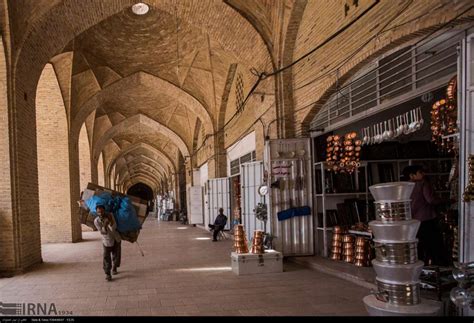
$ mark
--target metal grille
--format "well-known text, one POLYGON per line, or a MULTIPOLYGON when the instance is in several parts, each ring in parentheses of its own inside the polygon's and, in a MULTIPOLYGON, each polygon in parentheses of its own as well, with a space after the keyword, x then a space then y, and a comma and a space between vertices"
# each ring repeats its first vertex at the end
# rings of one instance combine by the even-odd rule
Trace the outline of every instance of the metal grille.
POLYGON ((457 48, 466 31, 445 33, 412 46, 408 46, 374 62, 366 71, 359 75, 337 90, 314 118, 311 124, 311 129, 322 129, 326 132, 354 121, 353 117, 372 114, 387 107, 391 104, 397 104, 394 99, 402 96, 419 95, 432 85, 436 87, 442 86, 441 82, 448 82, 450 77, 457 72, 457 48))
POLYGON ((240 165, 244 163, 256 161, 256 151, 253 151, 240 157, 230 162, 230 172, 231 176, 237 175, 240 174, 240 165))
POLYGON ((237 113, 241 113, 243 109, 244 94, 243 93, 243 81, 242 74, 239 73, 237 77, 236 84, 236 107, 237 113))

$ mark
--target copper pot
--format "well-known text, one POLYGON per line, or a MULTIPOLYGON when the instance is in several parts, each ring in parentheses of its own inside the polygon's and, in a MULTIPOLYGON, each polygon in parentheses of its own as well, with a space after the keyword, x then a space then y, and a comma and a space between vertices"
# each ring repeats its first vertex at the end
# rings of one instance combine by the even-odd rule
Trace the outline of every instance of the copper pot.
POLYGON ((330 258, 333 260, 339 260, 341 259, 341 255, 339 254, 332 254, 330 258))
POLYGON ((368 267, 368 265, 366 261, 362 260, 356 260, 354 263, 355 266, 360 267, 368 267))
POLYGON ((367 260, 368 258, 366 254, 356 254, 355 257, 356 260, 367 260))
POLYGON ((333 247, 341 248, 342 246, 342 242, 338 241, 334 241, 333 239, 331 246, 332 244, 332 248, 333 247))
POLYGON ((354 242, 354 236, 350 235, 344 235, 342 239, 343 242, 348 243, 354 242))
POLYGON ((343 256, 354 256, 354 250, 352 249, 344 249, 343 254, 342 252, 343 256))
POLYGON ((358 246, 360 247, 356 247, 355 252, 358 254, 363 254, 367 253, 367 249, 366 247, 362 247, 358 246))
POLYGON ((326 140, 327 140, 328 143, 332 141, 333 140, 333 136, 328 136, 326 140))
POLYGON ((342 240, 343 236, 340 234, 336 234, 338 233, 332 235, 332 240, 335 241, 342 242, 342 240))
POLYGON ((355 241, 357 242, 355 243, 361 242, 366 243, 368 240, 364 237, 358 236, 360 237, 357 237, 355 241))
POLYGON ((361 146, 362 145, 362 141, 360 140, 356 140, 355 143, 356 146, 361 146))
POLYGON ((338 247, 332 247, 331 250, 332 253, 335 254, 341 254, 342 249, 338 247))
POLYGON ((348 263, 353 263, 354 261, 354 260, 353 256, 345 256, 343 257, 343 261, 344 261, 348 263))
POLYGON ((333 233, 342 233, 342 228, 339 226, 334 226, 333 229, 333 233))

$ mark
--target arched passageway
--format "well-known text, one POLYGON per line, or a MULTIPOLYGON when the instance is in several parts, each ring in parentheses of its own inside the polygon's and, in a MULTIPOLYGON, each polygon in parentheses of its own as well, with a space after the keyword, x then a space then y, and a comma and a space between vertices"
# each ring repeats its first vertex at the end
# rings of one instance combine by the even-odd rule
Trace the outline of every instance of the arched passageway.
POLYGON ((141 183, 137 183, 129 188, 127 191, 127 194, 130 195, 140 198, 144 200, 151 201, 154 199, 154 195, 153 191, 148 185, 141 183))

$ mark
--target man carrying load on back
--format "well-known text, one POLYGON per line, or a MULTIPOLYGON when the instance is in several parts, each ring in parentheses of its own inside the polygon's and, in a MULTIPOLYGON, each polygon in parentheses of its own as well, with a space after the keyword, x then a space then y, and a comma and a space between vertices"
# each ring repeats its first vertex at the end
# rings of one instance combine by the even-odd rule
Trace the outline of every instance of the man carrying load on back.
POLYGON ((113 215, 110 213, 106 213, 104 205, 97 205, 96 210, 97 216, 94 221, 95 226, 102 235, 103 249, 103 266, 106 276, 107 281, 112 281, 111 270, 114 275, 118 274, 117 269, 120 265, 121 257, 121 239, 120 234, 116 231, 117 225, 113 215))

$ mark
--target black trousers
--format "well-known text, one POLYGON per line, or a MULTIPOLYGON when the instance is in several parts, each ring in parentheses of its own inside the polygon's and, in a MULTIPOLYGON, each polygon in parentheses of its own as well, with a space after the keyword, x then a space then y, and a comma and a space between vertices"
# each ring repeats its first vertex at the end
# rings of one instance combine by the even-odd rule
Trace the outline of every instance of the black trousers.
POLYGON ((430 220, 421 222, 417 235, 418 241, 418 259, 424 261, 425 265, 430 264, 431 259, 431 265, 445 266, 449 263, 446 249, 443 242, 443 239, 438 219, 434 219, 430 220))
POLYGON ((105 274, 110 275, 112 267, 116 268, 120 267, 121 259, 121 242, 115 242, 113 246, 109 247, 105 246, 103 246, 103 267, 105 274))
POLYGON ((213 240, 217 240, 218 233, 224 229, 224 226, 217 225, 213 225, 209 224, 209 229, 210 227, 212 231, 213 229, 213 240))

